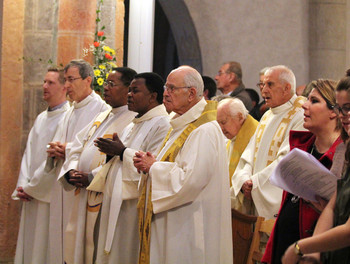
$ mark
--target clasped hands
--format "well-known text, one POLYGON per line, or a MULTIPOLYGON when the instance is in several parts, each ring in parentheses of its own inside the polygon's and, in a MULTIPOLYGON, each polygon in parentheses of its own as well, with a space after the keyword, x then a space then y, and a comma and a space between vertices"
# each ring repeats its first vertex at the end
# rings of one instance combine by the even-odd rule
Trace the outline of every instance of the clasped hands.
POLYGON ((65 153, 66 143, 62 143, 57 141, 56 142, 52 142, 48 143, 48 150, 47 148, 48 157, 56 158, 65 160, 65 153))
POLYGON ((73 169, 66 173, 68 174, 66 178, 68 182, 78 188, 86 188, 90 183, 88 176, 88 173, 86 173, 81 171, 73 170, 73 169))
POLYGON ((16 196, 22 201, 28 202, 32 200, 33 198, 33 197, 24 192, 23 187, 19 186, 16 190, 17 192, 16 196))
POLYGON ((125 148, 124 144, 122 142, 119 138, 116 132, 113 135, 113 139, 101 138, 102 137, 97 138, 94 142, 96 144, 94 144, 99 150, 99 151, 104 153, 110 156, 120 156, 125 148))
POLYGON ((134 158, 133 156, 133 161, 134 165, 137 169, 138 172, 148 173, 151 167, 156 160, 155 156, 154 156, 149 152, 138 151, 137 153, 136 151, 134 158))
POLYGON ((246 198, 250 200, 252 200, 251 192, 253 187, 253 185, 252 180, 247 180, 242 186, 241 190, 243 193, 245 197, 246 198))

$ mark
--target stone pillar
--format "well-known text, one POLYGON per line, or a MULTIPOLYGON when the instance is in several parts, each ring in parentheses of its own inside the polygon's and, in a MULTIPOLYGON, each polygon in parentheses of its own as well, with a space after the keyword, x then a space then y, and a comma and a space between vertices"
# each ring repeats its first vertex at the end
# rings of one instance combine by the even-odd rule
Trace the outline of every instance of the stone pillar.
POLYGON ((93 44, 95 28, 96 10, 97 3, 96 0, 61 0, 59 4, 58 40, 58 46, 57 59, 58 63, 67 64, 70 60, 79 58, 84 59, 92 63, 92 55, 90 52, 88 57, 83 58, 83 48, 89 48, 90 45, 93 44))
POLYGON ((346 42, 347 36, 347 32, 346 28, 348 23, 346 23, 347 10, 349 7, 346 0, 335 0, 331 1, 319 0, 312 0, 309 4, 309 38, 310 60, 310 80, 321 78, 330 78, 336 80, 344 76, 347 64, 346 59, 348 56, 346 50, 349 49, 346 42))
POLYGON ((13 258, 17 238, 19 207, 19 203, 11 200, 10 197, 15 187, 18 175, 21 155, 22 112, 22 108, 23 92, 22 88, 23 78, 23 61, 19 59, 23 57, 23 38, 24 16, 24 0, 18 0, 14 1, 8 0, 3 0, 2 5, 2 16, 1 69, 0 120, 0 206, 0 262, 5 263, 13 258))

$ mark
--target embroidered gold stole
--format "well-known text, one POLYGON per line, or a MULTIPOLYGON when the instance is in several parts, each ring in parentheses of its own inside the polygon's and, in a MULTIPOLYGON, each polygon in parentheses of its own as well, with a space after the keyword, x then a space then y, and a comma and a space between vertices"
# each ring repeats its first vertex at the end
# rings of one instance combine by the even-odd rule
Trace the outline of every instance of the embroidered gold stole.
MULTIPOLYGON (((299 95, 294 102, 293 106, 281 121, 278 127, 275 132, 273 139, 270 144, 270 146, 267 154, 268 156, 266 166, 270 165, 276 158, 279 149, 284 139, 287 128, 290 122, 295 116, 298 112, 304 102, 305 102, 305 98, 299 95)), ((270 111, 265 115, 261 121, 257 132, 255 149, 254 160, 255 165, 257 153, 261 143, 261 139, 267 124, 267 122, 272 112, 270 111)))
MULTIPOLYGON (((151 199, 152 195, 152 186, 150 183, 148 195, 146 202, 147 184, 147 180, 142 188, 141 195, 139 199, 137 207, 138 211, 139 219, 139 231, 140 245, 139 260, 139 264, 150 264, 150 244, 151 226, 151 222, 153 214, 153 207, 151 199)), ((199 118, 188 125, 185 129, 169 148, 163 156, 160 161, 174 162, 177 155, 183 146, 191 132, 203 124, 216 120, 217 108, 217 102, 211 101, 207 101, 207 104, 199 118)), ((164 140, 160 149, 163 149, 171 134, 173 128, 170 128, 167 135, 164 140)))

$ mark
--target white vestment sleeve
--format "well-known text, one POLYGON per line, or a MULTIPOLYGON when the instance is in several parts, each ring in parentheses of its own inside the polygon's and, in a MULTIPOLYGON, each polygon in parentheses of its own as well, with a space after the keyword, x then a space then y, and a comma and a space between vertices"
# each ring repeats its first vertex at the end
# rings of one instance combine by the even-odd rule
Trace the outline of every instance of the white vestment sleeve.
POLYGON ((154 213, 159 213, 194 201, 209 182, 211 177, 215 177, 215 164, 208 166, 212 162, 212 157, 217 154, 207 150, 216 150, 217 140, 217 131, 209 126, 206 127, 209 129, 196 129, 190 134, 185 143, 175 159, 175 162, 155 162, 152 166, 149 173, 152 180, 152 200, 154 213))

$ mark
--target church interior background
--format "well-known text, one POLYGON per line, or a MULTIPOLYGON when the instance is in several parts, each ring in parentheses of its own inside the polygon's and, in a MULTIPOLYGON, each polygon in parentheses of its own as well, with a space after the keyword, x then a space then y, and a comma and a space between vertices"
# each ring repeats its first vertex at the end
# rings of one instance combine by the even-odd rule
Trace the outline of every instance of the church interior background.
MULTIPOLYGON (((268 1, 260 0, 124 0, 103 0, 100 24, 106 26, 105 32, 108 45, 116 49, 118 66, 130 66, 139 72, 146 71, 154 71, 165 77, 171 69, 183 64, 192 65, 204 75, 214 77, 223 62, 234 60, 242 64, 244 85, 253 89, 258 80, 259 70, 267 66, 282 64, 289 66, 295 73, 297 80, 297 86, 306 84, 311 80, 319 78, 329 78, 337 80, 343 76, 350 65, 350 0, 300 0, 288 1, 272 0, 268 1)), ((75 58, 83 58, 92 62, 92 56, 83 57, 83 50, 93 43, 95 30, 96 8, 99 0, 1 0, 0 5, 0 61, 1 65, 0 86, 0 230, 0 263, 11 263, 14 257, 20 214, 20 202, 11 200, 10 196, 16 186, 21 158, 29 131, 36 117, 46 106, 42 98, 42 81, 49 58, 57 65, 66 63, 75 58)))

